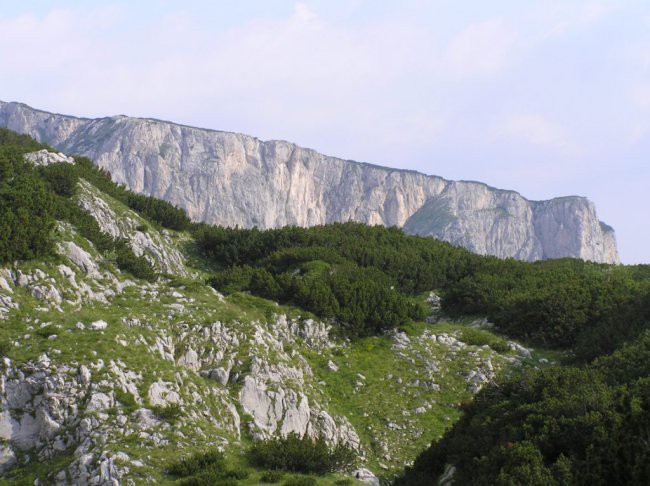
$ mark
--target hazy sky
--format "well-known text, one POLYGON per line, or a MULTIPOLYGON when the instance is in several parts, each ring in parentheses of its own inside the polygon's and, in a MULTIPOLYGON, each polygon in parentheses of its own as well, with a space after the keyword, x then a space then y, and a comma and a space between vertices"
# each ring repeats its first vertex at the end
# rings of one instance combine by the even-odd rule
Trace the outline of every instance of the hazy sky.
POLYGON ((584 195, 596 203, 600 218, 615 228, 623 262, 650 262, 650 9, 649 0, 581 1, 469 0, 461 1, 304 0, 170 1, 0 1, 0 100, 22 102, 50 111, 93 117, 120 114, 155 117, 192 125, 251 134, 263 139, 285 139, 335 156, 420 171, 449 178, 479 180, 500 188, 515 189, 532 200, 572 194, 584 195))

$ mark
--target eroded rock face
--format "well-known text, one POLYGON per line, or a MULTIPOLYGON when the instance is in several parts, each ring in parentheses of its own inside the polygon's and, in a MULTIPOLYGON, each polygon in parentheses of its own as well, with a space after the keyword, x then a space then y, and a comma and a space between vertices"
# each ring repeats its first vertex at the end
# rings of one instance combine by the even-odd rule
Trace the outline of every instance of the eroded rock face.
POLYGON ((64 241, 59 246, 60 253, 66 256, 70 261, 87 275, 92 278, 100 278, 99 266, 90 254, 71 241, 64 241))
MULTIPOLYGON (((112 422, 105 413, 116 406, 114 391, 99 391, 99 387, 107 386, 128 389, 120 385, 120 378, 132 378, 136 375, 131 371, 122 371, 119 363, 110 362, 110 368, 117 378, 114 384, 108 381, 98 384, 91 381, 92 373, 84 364, 76 369, 67 365, 54 365, 48 355, 44 354, 34 361, 22 364, 15 363, 5 358, 0 364, 0 438, 4 441, 0 449, 0 474, 18 462, 19 453, 24 458, 34 454, 34 459, 43 462, 65 451, 72 454, 73 460, 69 466, 56 474, 56 484, 105 485, 134 484, 132 480, 125 477, 129 472, 129 466, 142 464, 132 460, 125 452, 112 452, 104 450, 106 440, 112 436, 123 436, 130 426, 140 432, 140 437, 153 440, 157 438, 155 431, 161 425, 149 409, 138 409, 131 418, 119 413, 112 422)), ((99 371, 104 365, 100 360, 91 366, 99 371)))
POLYGON ((74 164, 75 162, 73 158, 69 157, 62 153, 55 153, 44 149, 36 152, 25 154, 24 159, 38 166, 46 166, 52 164, 59 163, 63 163, 74 164))
POLYGON ((576 257, 601 262, 619 262, 613 230, 598 221, 593 204, 583 197, 569 197, 540 202, 528 201, 516 192, 498 190, 480 183, 451 181, 410 171, 391 169, 329 157, 284 141, 262 141, 245 135, 193 128, 155 120, 120 116, 92 120, 45 113, 20 104, 0 102, 0 125, 21 133, 26 133, 65 152, 84 154, 112 173, 114 180, 136 191, 167 200, 185 209, 192 219, 228 226, 271 228, 292 225, 306 226, 350 220, 371 224, 402 227, 409 233, 433 236, 468 248, 479 253, 529 260, 560 257, 576 257))
MULTIPOLYGON (((160 232, 154 231, 148 231, 143 228, 135 213, 128 213, 118 216, 105 199, 93 193, 92 186, 83 180, 80 185, 79 203, 82 208, 93 216, 98 223, 102 231, 115 238, 122 238, 127 239, 134 254, 139 257, 143 256, 160 272, 186 276, 185 259, 183 255, 176 247, 170 236, 164 230, 160 232)), ((73 261, 74 254, 70 257, 73 261)))
MULTIPOLYGON (((313 371, 305 358, 299 354, 286 352, 285 346, 295 346, 299 343, 307 347, 318 350, 327 349, 335 345, 329 334, 329 325, 309 319, 288 319, 286 315, 277 315, 270 323, 252 322, 252 332, 247 336, 236 331, 238 323, 230 326, 217 321, 208 326, 188 328, 181 334, 180 341, 184 347, 176 363, 224 386, 231 382, 242 383, 237 398, 242 409, 250 418, 246 425, 253 439, 260 439, 278 435, 285 436, 292 433, 302 436, 321 437, 331 444, 345 444, 360 451, 361 443, 358 435, 346 417, 330 415, 318 401, 308 398, 307 393, 313 385, 313 371), (238 358, 238 349, 247 342, 250 347, 251 362, 249 367, 241 367, 242 362, 238 358), (267 358, 273 354, 273 361, 267 358)), ((174 351, 166 336, 159 336, 153 352, 160 352, 164 359, 173 360, 174 351)))
POLYGON ((480 254, 489 254, 504 258, 509 257, 530 261, 552 258, 573 257, 599 262, 618 263, 619 259, 613 229, 598 221, 594 204, 582 197, 564 197, 541 202, 529 201, 516 192, 498 190, 482 184, 466 182, 452 182, 440 194, 431 198, 405 222, 404 229, 407 233, 434 237, 462 246, 480 254))
POLYGON ((76 370, 66 365, 55 367, 48 356, 43 354, 36 361, 18 365, 5 358, 0 366, 0 438, 6 442, 0 450, 0 473, 16 463, 18 453, 36 453, 39 461, 45 461, 68 449, 73 451, 74 460, 68 471, 70 476, 64 470, 60 482, 65 485, 68 478, 75 484, 120 484, 124 470, 116 466, 105 454, 101 458, 94 447, 102 438, 101 426, 95 417, 84 417, 85 412, 106 410, 114 403, 110 394, 93 391, 90 381, 90 373, 87 368, 76 370))
POLYGON ((379 486, 380 484, 379 480, 369 469, 365 468, 360 468, 352 472, 353 477, 359 481, 365 484, 372 486, 379 486))

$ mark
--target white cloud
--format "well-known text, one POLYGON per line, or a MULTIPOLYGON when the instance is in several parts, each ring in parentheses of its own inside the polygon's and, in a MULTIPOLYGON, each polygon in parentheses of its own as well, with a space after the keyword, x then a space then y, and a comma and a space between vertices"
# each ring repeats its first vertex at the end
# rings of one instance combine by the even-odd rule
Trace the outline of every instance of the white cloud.
POLYGON ((583 25, 589 25, 598 22, 606 17, 613 10, 613 6, 611 4, 607 4, 603 2, 589 2, 582 6, 577 18, 578 22, 583 25))
POLYGON ((640 85, 633 89, 632 96, 633 101, 635 102, 637 106, 643 109, 647 109, 650 108, 650 83, 645 85, 640 85))
POLYGON ((461 77, 469 77, 479 75, 489 75, 499 72, 508 64, 516 38, 515 32, 508 27, 503 19, 491 19, 486 21, 470 25, 455 35, 449 42, 444 58, 445 63, 454 74, 461 77))
POLYGON ((576 145, 570 141, 562 128, 541 115, 537 114, 516 114, 508 117, 498 124, 495 133, 498 137, 526 143, 532 145, 559 150, 566 152, 572 152, 577 150, 576 145))
POLYGON ((630 131, 628 142, 633 145, 643 142, 648 139, 649 127, 645 124, 638 123, 634 125, 630 131))
POLYGON ((603 21, 614 12, 617 6, 611 2, 596 1, 598 2, 568 2, 557 5, 555 8, 543 13, 547 18, 546 23, 550 24, 550 29, 545 29, 545 34, 541 35, 541 40, 549 38, 558 38, 576 31, 592 28, 596 25, 603 21))
POLYGON ((309 22, 315 20, 317 17, 315 13, 305 4, 301 2, 297 2, 294 6, 294 10, 293 14, 295 19, 304 22, 309 22))
POLYGON ((95 58, 102 53, 93 51, 97 46, 93 40, 95 36, 114 26, 119 18, 119 11, 112 7, 103 7, 82 13, 63 9, 54 9, 42 17, 29 14, 7 19, 0 19, 0 52, 4 71, 20 75, 50 72, 55 75, 94 54, 95 58))
POLYGON ((259 17, 220 29, 212 29, 186 10, 162 14, 135 24, 103 10, 63 10, 44 15, 0 20, 0 59, 4 59, 0 80, 0 99, 22 101, 43 109, 85 116, 124 114, 164 118, 195 125, 245 132, 265 138, 285 138, 342 156, 350 156, 348 149, 364 159, 363 151, 353 148, 354 143, 375 147, 377 139, 394 140, 396 144, 433 139, 440 131, 441 121, 428 99, 407 92, 403 87, 432 73, 430 32, 398 19, 386 19, 348 29, 316 15, 305 3, 296 3, 284 18, 259 17), (336 147, 321 145, 329 135, 348 142, 336 147), (409 102, 399 101, 402 95, 412 98, 409 102), (401 137, 396 134, 403 129, 407 133, 401 137))
POLYGON ((419 112, 414 112, 396 119, 390 119, 382 122, 382 125, 386 127, 386 135, 382 142, 398 147, 409 145, 428 145, 440 138, 448 127, 447 121, 441 116, 435 113, 419 112))

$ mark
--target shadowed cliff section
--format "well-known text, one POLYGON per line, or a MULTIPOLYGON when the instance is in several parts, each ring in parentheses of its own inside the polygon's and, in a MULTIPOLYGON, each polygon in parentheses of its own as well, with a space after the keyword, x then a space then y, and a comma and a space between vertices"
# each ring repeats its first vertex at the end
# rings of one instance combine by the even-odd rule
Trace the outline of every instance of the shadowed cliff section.
POLYGON ((598 262, 615 263, 619 261, 613 229, 599 221, 593 204, 585 198, 567 197, 539 202, 529 201, 516 192, 499 190, 477 182, 453 181, 412 171, 392 169, 329 157, 284 141, 262 141, 246 135, 195 128, 157 120, 119 116, 96 119, 78 118, 36 110, 23 104, 0 102, 0 126, 28 134, 65 152, 85 155, 110 172, 116 182, 125 184, 133 190, 167 200, 187 211, 191 218, 225 226, 272 228, 288 225, 306 226, 352 220, 370 224, 403 227, 406 232, 435 237, 480 253, 531 261, 546 258, 574 257, 598 262))

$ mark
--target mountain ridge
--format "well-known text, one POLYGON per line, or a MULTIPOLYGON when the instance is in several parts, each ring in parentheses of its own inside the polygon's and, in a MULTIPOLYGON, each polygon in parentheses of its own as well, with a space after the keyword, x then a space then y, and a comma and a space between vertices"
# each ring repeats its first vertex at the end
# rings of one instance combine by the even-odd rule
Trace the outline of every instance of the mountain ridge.
MULTIPOLYGON (((470 179, 460 179, 455 181, 444 177, 414 169, 393 167, 376 163, 345 158, 337 156, 323 154, 316 149, 309 147, 304 147, 285 139, 279 138, 263 139, 259 137, 241 132, 223 130, 186 124, 154 117, 145 117, 122 114, 105 116, 96 118, 90 117, 71 115, 39 109, 25 103, 12 101, 8 102, 0 100, 0 109, 5 105, 16 105, 32 111, 49 115, 53 115, 85 121, 94 121, 128 119, 173 125, 178 127, 216 133, 240 135, 251 138, 262 143, 284 143, 294 145, 306 151, 311 152, 348 163, 384 170, 388 172, 396 171, 415 174, 427 177, 436 177, 448 182, 461 182, 481 185, 495 191, 513 193, 524 197, 520 191, 498 187, 481 181, 470 179)), ((530 203, 558 200, 566 198, 579 198, 588 200, 587 196, 582 196, 576 195, 557 196, 546 200, 535 200, 526 198, 530 203)))
POLYGON ((228 226, 271 228, 289 225, 306 226, 351 220, 372 224, 401 227, 411 233, 438 238, 480 253, 531 261, 548 258, 572 257, 607 263, 619 263, 614 232, 601 225, 592 202, 579 196, 565 196, 544 201, 529 201, 516 191, 494 188, 481 182, 448 180, 438 176, 327 156, 282 140, 263 141, 250 135, 194 127, 155 119, 120 116, 94 119, 73 117, 36 110, 24 104, 0 102, 0 126, 28 134, 65 152, 86 155, 111 173, 116 181, 137 192, 164 199, 186 210, 192 219, 228 226), (426 215, 425 205, 443 204, 451 216, 444 224, 426 215), (418 225, 408 223, 414 216, 418 225))

